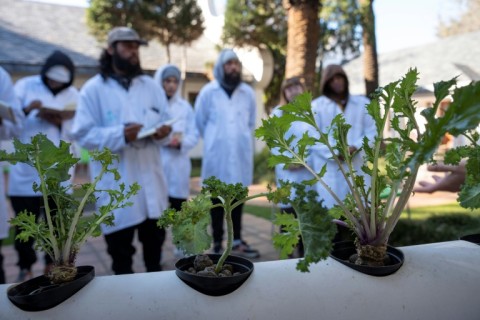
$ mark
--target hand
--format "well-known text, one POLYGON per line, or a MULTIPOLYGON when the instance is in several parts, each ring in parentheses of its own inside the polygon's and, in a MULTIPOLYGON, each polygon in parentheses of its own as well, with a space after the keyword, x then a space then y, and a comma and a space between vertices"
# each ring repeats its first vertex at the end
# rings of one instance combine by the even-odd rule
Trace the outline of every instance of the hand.
POLYGON ((432 178, 436 181, 432 183, 425 181, 419 181, 419 187, 414 188, 414 192, 427 193, 432 193, 438 191, 459 192, 461 185, 465 182, 466 174, 465 163, 461 163, 457 166, 454 166, 442 164, 432 165, 428 166, 428 171, 435 172, 443 172, 447 174, 443 177, 442 177, 433 174, 432 178))
POLYGON ((153 138, 159 140, 165 138, 172 130, 172 128, 173 127, 164 125, 156 130, 155 135, 154 133, 153 138))
POLYGON ((29 105, 23 109, 26 115, 28 115, 32 110, 36 109, 40 109, 42 106, 42 102, 39 100, 32 100, 29 105))
POLYGON ((174 148, 176 149, 180 149, 181 145, 181 141, 175 136, 173 136, 169 144, 168 143, 168 147, 174 148))
POLYGON ((129 123, 124 125, 124 133, 125 141, 128 143, 137 140, 137 136, 139 131, 140 131, 143 126, 143 125, 136 123, 129 123))
POLYGON ((46 113, 48 114, 39 115, 40 118, 56 126, 60 126, 62 123, 62 117, 58 114, 52 114, 46 113))
POLYGON ((177 149, 181 149, 182 138, 183 134, 182 132, 172 132, 171 135, 170 144, 169 142, 168 147, 177 149))

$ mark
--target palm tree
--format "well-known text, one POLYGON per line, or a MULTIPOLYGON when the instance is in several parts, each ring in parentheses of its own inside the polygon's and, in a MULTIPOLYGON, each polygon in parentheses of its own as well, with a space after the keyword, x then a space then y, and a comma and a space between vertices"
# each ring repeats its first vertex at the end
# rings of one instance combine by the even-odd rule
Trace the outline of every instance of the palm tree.
POLYGON ((364 68, 365 90, 367 97, 375 91, 379 84, 378 65, 375 30, 375 18, 373 10, 373 0, 360 0, 361 11, 363 32, 364 60, 364 68))
POLYGON ((288 21, 287 54, 285 77, 288 78, 295 76, 303 76, 305 79, 305 83, 308 90, 313 90, 315 78, 318 42, 319 40, 319 20, 318 16, 321 3, 321 0, 284 0, 283 5, 287 13, 288 21))

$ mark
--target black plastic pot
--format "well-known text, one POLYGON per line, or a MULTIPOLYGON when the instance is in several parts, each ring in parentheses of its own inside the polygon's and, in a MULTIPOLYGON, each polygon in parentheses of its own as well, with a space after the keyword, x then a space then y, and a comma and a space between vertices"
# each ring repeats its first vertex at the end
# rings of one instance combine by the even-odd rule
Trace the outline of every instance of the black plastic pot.
POLYGON ((7 294, 10 301, 19 308, 26 311, 40 311, 49 309, 58 305, 70 297, 82 288, 95 277, 94 266, 79 266, 77 269, 77 275, 73 281, 57 285, 52 285, 49 279, 43 275, 12 286, 8 289, 7 294))
POLYGON ((471 235, 466 235, 459 238, 461 240, 462 240, 474 243, 478 245, 480 245, 480 234, 469 234, 471 235))
MULTIPOLYGON (((229 294, 237 289, 246 281, 253 271, 254 267, 252 262, 244 258, 230 255, 227 258, 225 263, 231 264, 233 268, 233 273, 238 272, 241 274, 228 277, 209 277, 196 275, 185 271, 192 267, 195 256, 186 257, 181 259, 175 264, 177 276, 185 283, 192 288, 204 294, 212 296, 219 296, 229 294)), ((210 259, 215 263, 219 260, 221 254, 209 254, 210 259)))
POLYGON ((358 265, 350 261, 351 256, 357 253, 355 245, 353 241, 342 241, 334 243, 333 248, 330 254, 330 257, 347 266, 355 270, 365 274, 380 277, 389 275, 395 273, 403 264, 404 260, 404 256, 403 252, 396 248, 387 245, 387 254, 390 258, 388 264, 384 266, 374 266, 358 265))

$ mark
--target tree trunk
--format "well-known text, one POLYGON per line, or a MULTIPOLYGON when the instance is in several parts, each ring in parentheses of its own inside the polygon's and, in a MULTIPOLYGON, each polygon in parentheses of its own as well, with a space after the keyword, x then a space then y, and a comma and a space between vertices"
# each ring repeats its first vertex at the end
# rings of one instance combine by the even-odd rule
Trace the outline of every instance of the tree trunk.
POLYGON ((170 44, 168 43, 166 43, 165 46, 167 58, 167 63, 170 64, 171 62, 171 57, 170 44))
POLYGON ((367 96, 370 96, 376 89, 379 85, 378 64, 375 29, 375 18, 373 10, 373 0, 360 0, 360 2, 362 13, 363 40, 364 52, 364 69, 365 91, 367 96))
POLYGON ((284 0, 284 6, 288 14, 287 58, 286 63, 285 77, 290 78, 296 76, 303 76, 305 79, 305 83, 307 90, 312 91, 314 86, 316 68, 315 67, 319 37, 319 20, 318 16, 320 0, 284 0))

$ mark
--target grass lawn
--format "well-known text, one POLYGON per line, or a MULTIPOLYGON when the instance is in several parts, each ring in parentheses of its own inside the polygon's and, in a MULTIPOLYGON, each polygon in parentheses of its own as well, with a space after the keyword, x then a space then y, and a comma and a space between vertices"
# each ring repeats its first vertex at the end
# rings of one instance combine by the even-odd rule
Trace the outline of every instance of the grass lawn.
MULTIPOLYGON (((463 214, 470 215, 474 217, 480 217, 480 209, 474 210, 466 209, 461 207, 458 203, 450 203, 452 204, 447 204, 435 206, 431 206, 412 208, 410 210, 410 218, 413 220, 424 220, 433 216, 439 216, 455 214, 463 214)), ((409 216, 406 209, 404 210, 401 218, 405 219, 409 216)))
MULTIPOLYGON (((402 216, 390 238, 389 243, 395 246, 403 246, 455 240, 461 236, 469 234, 480 233, 480 210, 471 210, 462 208, 458 203, 434 206, 411 208, 410 211, 404 210, 402 216)), ((259 206, 245 205, 243 212, 271 221, 275 214, 280 209, 276 208, 259 206)))
MULTIPOLYGON (((408 219, 409 217, 413 220, 425 220, 434 216, 457 215, 457 214, 464 215, 469 215, 473 217, 480 217, 480 209, 471 211, 473 210, 462 208, 457 202, 449 204, 434 206, 411 208, 409 213, 405 208, 402 214, 401 219, 408 219)), ((244 212, 264 219, 269 220, 273 217, 272 210, 276 213, 281 211, 277 208, 273 208, 273 210, 271 206, 266 206, 244 205, 244 212)))
POLYGON ((248 205, 244 205, 243 212, 248 213, 246 214, 251 214, 260 218, 270 221, 274 218, 275 214, 280 212, 279 208, 270 206, 262 206, 248 205))

